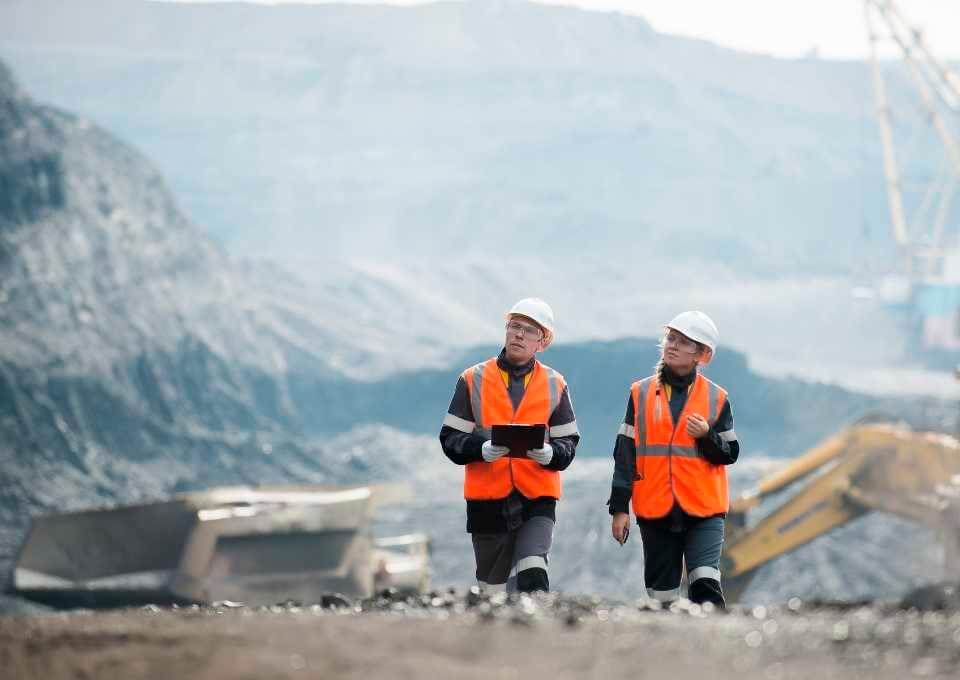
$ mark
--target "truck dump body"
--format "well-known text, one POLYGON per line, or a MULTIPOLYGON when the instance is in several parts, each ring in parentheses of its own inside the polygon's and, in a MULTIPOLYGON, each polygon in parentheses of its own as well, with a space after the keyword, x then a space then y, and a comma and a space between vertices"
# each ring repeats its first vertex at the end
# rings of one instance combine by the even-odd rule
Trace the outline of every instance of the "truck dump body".
POLYGON ((58 606, 111 606, 147 603, 205 603, 228 600, 254 604, 270 604, 286 600, 317 602, 328 592, 368 598, 376 587, 403 586, 415 589, 426 585, 427 564, 426 539, 416 535, 405 539, 403 552, 375 545, 369 528, 377 489, 368 488, 294 487, 268 489, 224 488, 176 496, 169 501, 99 510, 56 514, 35 518, 19 553, 13 573, 13 590, 23 597, 58 606), (402 583, 392 583, 390 574, 402 575, 402 583))

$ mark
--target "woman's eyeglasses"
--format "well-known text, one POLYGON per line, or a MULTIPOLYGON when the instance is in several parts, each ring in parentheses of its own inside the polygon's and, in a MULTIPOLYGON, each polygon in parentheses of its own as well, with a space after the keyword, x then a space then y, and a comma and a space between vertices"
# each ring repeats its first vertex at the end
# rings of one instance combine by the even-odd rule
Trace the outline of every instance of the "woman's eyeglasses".
POLYGON ((694 341, 675 331, 670 331, 665 335, 663 340, 664 346, 673 346, 686 352, 691 353, 696 353, 699 349, 699 345, 694 341))

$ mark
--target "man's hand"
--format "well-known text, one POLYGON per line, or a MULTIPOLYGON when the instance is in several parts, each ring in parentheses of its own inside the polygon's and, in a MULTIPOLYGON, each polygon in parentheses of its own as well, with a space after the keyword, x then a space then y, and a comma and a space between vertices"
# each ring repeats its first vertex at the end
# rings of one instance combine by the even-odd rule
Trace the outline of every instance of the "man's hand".
POLYGON ((492 462, 498 460, 509 452, 509 447, 504 446, 494 445, 491 440, 486 440, 482 446, 482 456, 485 462, 492 462))
POLYGON ((628 513, 616 512, 612 518, 612 535, 615 540, 622 545, 626 542, 629 532, 630 517, 628 513))
POLYGON ((532 459, 544 466, 548 465, 552 459, 553 455, 553 451, 552 446, 546 442, 542 448, 528 450, 526 454, 528 458, 532 459))
POLYGON ((708 422, 703 417, 698 414, 692 414, 687 417, 686 432, 695 439, 698 439, 706 435, 709 431, 710 427, 708 422))

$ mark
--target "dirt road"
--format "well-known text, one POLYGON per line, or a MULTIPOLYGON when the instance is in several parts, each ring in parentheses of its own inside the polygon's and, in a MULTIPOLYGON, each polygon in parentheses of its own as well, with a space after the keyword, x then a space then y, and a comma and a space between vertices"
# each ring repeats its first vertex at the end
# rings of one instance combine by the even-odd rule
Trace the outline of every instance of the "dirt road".
POLYGON ((906 611, 879 607, 845 609, 793 606, 704 613, 696 607, 672 612, 554 596, 520 599, 512 603, 444 594, 421 602, 385 601, 367 611, 290 605, 267 608, 224 607, 165 609, 155 608, 0 617, 0 675, 5 680, 123 680, 181 678, 204 680, 323 678, 401 679, 406 678, 659 678, 699 680, 706 677, 769 680, 796 678, 824 680, 868 676, 873 680, 913 677, 955 678, 960 667, 960 613, 906 611))

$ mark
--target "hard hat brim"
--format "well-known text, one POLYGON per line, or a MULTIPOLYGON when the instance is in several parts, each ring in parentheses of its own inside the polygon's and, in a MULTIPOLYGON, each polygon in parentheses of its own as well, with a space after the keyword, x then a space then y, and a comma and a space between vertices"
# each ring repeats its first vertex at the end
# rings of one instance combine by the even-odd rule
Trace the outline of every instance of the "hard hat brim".
POLYGON ((703 347, 704 357, 699 363, 701 365, 708 365, 712 360, 716 351, 710 344, 694 337, 693 337, 686 332, 673 326, 668 323, 663 325, 663 330, 673 330, 686 338, 695 342, 699 345, 703 347))

